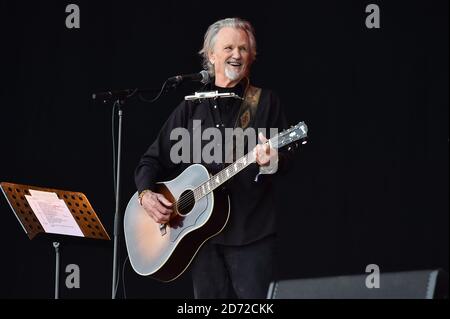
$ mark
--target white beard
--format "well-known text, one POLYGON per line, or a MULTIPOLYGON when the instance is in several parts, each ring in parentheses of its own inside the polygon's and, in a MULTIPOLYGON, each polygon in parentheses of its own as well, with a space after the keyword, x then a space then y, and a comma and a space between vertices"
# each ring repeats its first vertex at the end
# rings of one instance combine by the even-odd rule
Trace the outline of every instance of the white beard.
POLYGON ((241 72, 237 72, 228 68, 228 66, 225 66, 225 75, 229 80, 234 81, 238 80, 240 78, 241 74, 241 72))

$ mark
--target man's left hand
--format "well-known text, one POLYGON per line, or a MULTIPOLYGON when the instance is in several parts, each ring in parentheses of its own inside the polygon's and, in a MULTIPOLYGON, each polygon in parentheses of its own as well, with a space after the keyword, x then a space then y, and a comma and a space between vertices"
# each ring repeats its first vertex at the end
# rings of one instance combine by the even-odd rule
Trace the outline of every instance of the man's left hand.
POLYGON ((269 162, 275 163, 277 162, 278 156, 278 152, 274 148, 270 147, 270 143, 265 143, 268 141, 266 137, 260 132, 258 136, 260 141, 264 144, 260 144, 256 145, 255 149, 255 153, 256 161, 260 166, 267 166, 271 163, 269 162))

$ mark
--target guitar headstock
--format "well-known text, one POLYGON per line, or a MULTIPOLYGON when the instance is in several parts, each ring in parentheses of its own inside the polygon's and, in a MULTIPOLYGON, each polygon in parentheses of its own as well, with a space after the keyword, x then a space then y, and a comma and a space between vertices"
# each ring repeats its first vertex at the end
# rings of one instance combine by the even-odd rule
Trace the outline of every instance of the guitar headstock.
POLYGON ((272 147, 276 148, 280 148, 293 142, 300 140, 302 140, 302 144, 306 143, 308 129, 307 125, 303 122, 299 122, 298 124, 290 128, 283 131, 276 136, 270 140, 272 147))

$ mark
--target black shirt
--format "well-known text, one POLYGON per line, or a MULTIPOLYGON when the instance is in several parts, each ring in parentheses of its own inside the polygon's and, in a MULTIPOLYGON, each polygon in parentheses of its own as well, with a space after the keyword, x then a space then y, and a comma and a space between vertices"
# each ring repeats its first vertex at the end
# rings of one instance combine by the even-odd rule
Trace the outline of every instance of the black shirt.
MULTIPOLYGON (((194 162, 193 148, 193 140, 190 141, 190 163, 184 163, 174 164, 170 158, 170 149, 177 141, 170 141, 171 130, 178 127, 186 128, 192 136, 200 136, 195 134, 200 122, 202 132, 206 128, 215 127, 220 128, 224 137, 223 131, 227 127, 233 128, 239 126, 238 117, 242 101, 234 98, 222 98, 215 100, 210 99, 199 101, 183 101, 175 109, 161 129, 157 138, 142 157, 135 171, 135 182, 139 192, 145 189, 153 190, 156 182, 169 180, 173 178, 194 162), (197 127, 193 127, 193 120, 197 120, 197 127)), ((231 210, 229 219, 226 227, 220 234, 211 239, 213 242, 229 245, 239 245, 252 242, 275 232, 276 204, 273 199, 273 179, 271 175, 260 175, 256 183, 255 178, 259 171, 259 165, 252 164, 226 183, 226 190, 230 197, 231 210)), ((261 128, 267 128, 267 137, 271 128, 278 128, 280 132, 287 127, 287 122, 278 97, 273 91, 262 89, 259 103, 252 126, 256 129, 261 128)), ((223 162, 226 153, 223 148, 222 159, 219 163, 204 163, 202 158, 201 162, 213 175, 229 164, 223 162)), ((279 150, 278 173, 286 170, 290 155, 287 151, 279 150)), ((233 88, 221 88, 213 86, 209 88, 223 92, 234 92, 243 98, 244 90, 240 84, 233 88)), ((209 141, 201 141, 202 149, 209 141)), ((198 153, 196 158, 201 158, 198 153)))

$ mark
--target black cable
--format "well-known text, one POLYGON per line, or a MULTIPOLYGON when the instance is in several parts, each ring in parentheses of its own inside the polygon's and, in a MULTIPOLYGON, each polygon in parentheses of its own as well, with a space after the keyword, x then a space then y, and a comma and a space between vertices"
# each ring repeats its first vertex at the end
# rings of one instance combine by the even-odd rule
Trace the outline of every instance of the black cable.
MULTIPOLYGON (((126 263, 128 259, 128 255, 123 264, 122 271, 122 280, 123 286, 124 298, 126 299, 125 283, 124 278, 124 268, 126 263)), ((117 296, 117 292, 120 280, 120 267, 117 271, 117 281, 114 293, 115 296, 117 296)))
POLYGON ((132 92, 127 96, 126 97, 127 99, 133 97, 139 89, 137 88, 132 91, 134 92, 132 92))
MULTIPOLYGON (((142 93, 139 94, 139 97, 141 101, 149 103, 152 103, 159 99, 164 91, 165 91, 167 84, 168 81, 166 80, 163 84, 159 92, 156 97, 150 100, 147 99, 142 96, 142 93)), ((168 87, 166 88, 171 88, 169 87, 168 87)))
POLYGON ((122 279, 123 289, 124 299, 127 299, 126 293, 125 280, 125 276, 124 269, 125 271, 126 262, 128 261, 129 257, 130 256, 127 256, 123 264, 122 271, 122 279))

